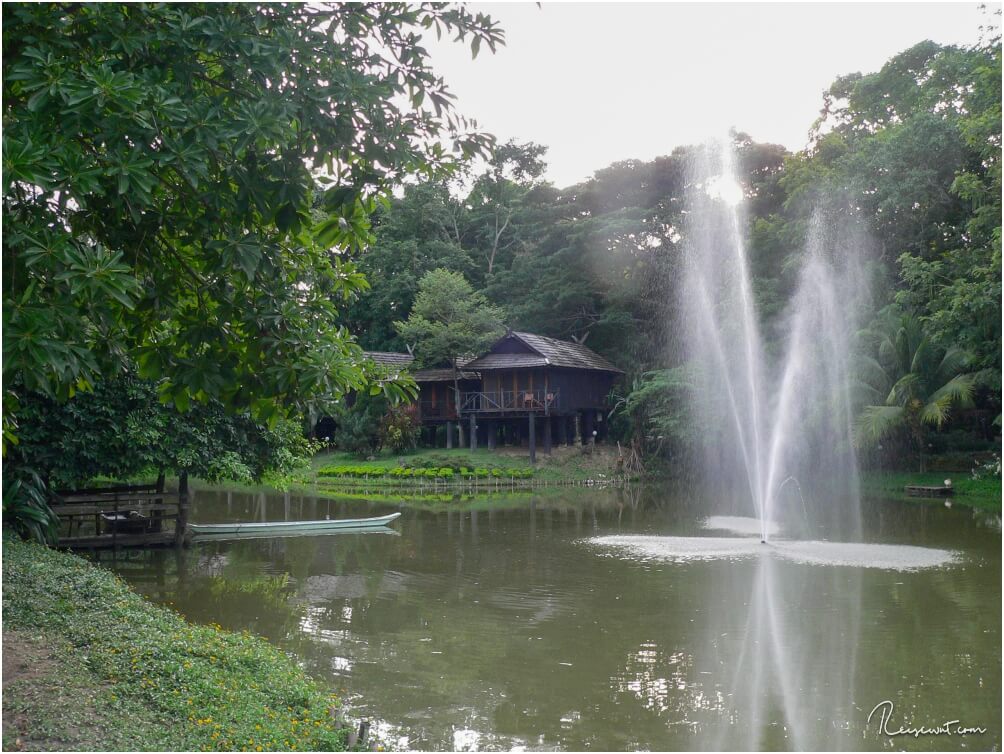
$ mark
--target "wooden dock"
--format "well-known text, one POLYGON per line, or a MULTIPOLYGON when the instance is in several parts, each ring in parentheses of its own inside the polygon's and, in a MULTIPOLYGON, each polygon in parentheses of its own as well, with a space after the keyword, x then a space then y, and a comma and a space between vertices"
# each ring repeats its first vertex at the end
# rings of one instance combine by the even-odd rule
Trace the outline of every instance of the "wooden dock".
POLYGON ((90 488, 55 493, 50 506, 60 521, 60 534, 57 546, 78 549, 163 546, 168 545, 180 546, 184 543, 188 516, 188 490, 187 475, 182 474, 178 492, 165 491, 162 476, 155 485, 126 485, 90 488))
POLYGON ((953 491, 953 487, 948 485, 934 486, 906 485, 904 490, 908 496, 919 497, 946 497, 951 495, 953 491))

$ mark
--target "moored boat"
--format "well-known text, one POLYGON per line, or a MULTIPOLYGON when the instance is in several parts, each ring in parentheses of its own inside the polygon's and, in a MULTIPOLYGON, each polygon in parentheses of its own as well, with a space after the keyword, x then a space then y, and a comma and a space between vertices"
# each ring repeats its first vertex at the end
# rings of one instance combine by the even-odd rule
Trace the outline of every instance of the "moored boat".
POLYGON ((336 530, 369 529, 385 526, 400 516, 400 511, 385 516, 356 519, 329 519, 305 521, 258 522, 247 522, 208 524, 189 524, 188 528, 193 535, 222 534, 233 535, 246 534, 250 535, 308 533, 320 533, 336 530))

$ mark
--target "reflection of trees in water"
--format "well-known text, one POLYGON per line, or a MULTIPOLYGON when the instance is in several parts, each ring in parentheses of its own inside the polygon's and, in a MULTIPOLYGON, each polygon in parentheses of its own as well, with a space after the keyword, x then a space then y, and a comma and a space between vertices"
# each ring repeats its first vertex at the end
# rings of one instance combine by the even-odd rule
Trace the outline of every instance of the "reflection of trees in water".
MULTIPOLYGON (((947 698, 928 689, 885 690, 875 679, 912 677, 958 682, 956 665, 969 661, 978 684, 979 665, 999 668, 999 596, 988 579, 960 578, 960 573, 855 572, 853 569, 805 567, 775 562, 770 572, 757 564, 700 563, 674 567, 603 558, 576 542, 601 532, 697 533, 709 501, 664 488, 574 489, 564 499, 542 495, 519 507, 407 511, 395 525, 402 537, 346 535, 201 544, 180 556, 169 550, 137 568, 152 588, 196 619, 247 628, 274 640, 304 661, 308 671, 356 699, 357 713, 389 721, 389 727, 408 735, 410 746, 443 749, 453 745, 453 725, 478 733, 481 748, 711 748, 722 742, 792 748, 796 732, 803 746, 858 746, 845 736, 862 735, 860 726, 826 737, 850 693, 905 693, 932 705, 947 698), (789 727, 789 739, 772 738, 793 710, 809 710, 804 730, 789 727), (797 679, 786 703, 779 679, 797 679), (783 647, 781 666, 770 644, 777 635, 783 647), (835 699, 838 713, 818 711, 835 699), (924 647, 923 669, 912 655, 924 647), (748 737, 750 718, 760 738, 748 737)), ((964 536, 933 509, 922 531, 964 536)), ((983 698, 1000 702, 999 680, 985 674, 983 698)), ((324 517, 324 506, 344 503, 319 500, 320 516, 310 511, 309 496, 303 501, 305 517, 324 517)), ((296 493, 290 497, 291 514, 302 504, 296 493)), ((889 537, 896 536, 894 518, 886 518, 889 537)), ((230 501, 234 511, 243 504, 236 492, 230 501)))

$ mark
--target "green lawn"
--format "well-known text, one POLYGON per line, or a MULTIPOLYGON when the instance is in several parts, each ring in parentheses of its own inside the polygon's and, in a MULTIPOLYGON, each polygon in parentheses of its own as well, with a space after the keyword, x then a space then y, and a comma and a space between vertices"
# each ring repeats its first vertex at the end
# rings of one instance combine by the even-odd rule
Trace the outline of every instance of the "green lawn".
POLYGON ((945 479, 951 479, 953 488, 950 498, 954 503, 989 510, 1001 510, 1002 481, 998 478, 974 480, 969 474, 938 471, 927 472, 879 471, 862 472, 862 490, 864 494, 878 495, 919 502, 931 499, 906 496, 903 488, 908 485, 937 486, 943 485, 945 479))

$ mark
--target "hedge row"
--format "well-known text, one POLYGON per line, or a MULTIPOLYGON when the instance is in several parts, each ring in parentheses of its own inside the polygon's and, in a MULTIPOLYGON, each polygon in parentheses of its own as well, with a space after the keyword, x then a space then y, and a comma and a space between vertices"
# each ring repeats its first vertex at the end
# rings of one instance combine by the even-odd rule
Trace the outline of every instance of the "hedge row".
POLYGON ((328 466, 318 469, 318 477, 367 478, 400 478, 453 480, 458 478, 467 480, 482 479, 525 479, 533 476, 533 469, 472 468, 462 467, 456 470, 450 467, 419 468, 403 467, 386 468, 362 466, 328 466))

